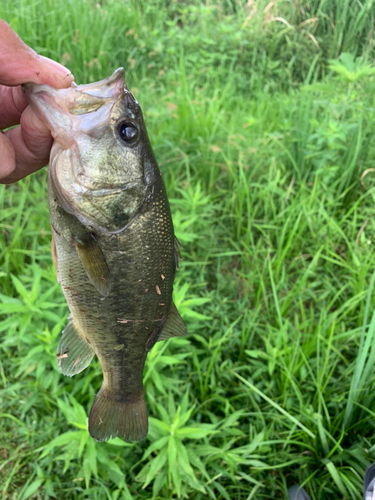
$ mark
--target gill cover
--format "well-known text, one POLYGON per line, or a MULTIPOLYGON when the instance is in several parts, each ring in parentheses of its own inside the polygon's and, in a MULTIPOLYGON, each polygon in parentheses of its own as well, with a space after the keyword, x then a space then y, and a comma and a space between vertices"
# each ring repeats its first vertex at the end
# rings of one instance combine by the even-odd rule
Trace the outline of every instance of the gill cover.
POLYGON ((74 84, 68 89, 54 89, 45 85, 28 84, 24 85, 25 94, 31 105, 50 130, 55 140, 50 157, 49 174, 54 191, 62 208, 77 217, 84 225, 110 232, 117 232, 123 229, 143 205, 146 194, 146 187, 154 181, 154 170, 150 165, 155 162, 145 127, 141 110, 136 100, 126 87, 124 75, 124 70, 120 68, 114 72, 112 76, 96 83, 78 86, 74 84))

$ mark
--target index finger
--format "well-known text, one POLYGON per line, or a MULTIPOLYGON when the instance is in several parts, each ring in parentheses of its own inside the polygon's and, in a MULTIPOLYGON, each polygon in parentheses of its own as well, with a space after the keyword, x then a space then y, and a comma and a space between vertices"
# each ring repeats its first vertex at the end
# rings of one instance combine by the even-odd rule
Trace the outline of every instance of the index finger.
POLYGON ((48 85, 52 87, 59 88, 69 87, 74 78, 69 70, 58 63, 38 54, 24 43, 20 38, 5 21, 0 20, 0 84, 7 86, 16 86, 24 83, 31 82, 48 85))

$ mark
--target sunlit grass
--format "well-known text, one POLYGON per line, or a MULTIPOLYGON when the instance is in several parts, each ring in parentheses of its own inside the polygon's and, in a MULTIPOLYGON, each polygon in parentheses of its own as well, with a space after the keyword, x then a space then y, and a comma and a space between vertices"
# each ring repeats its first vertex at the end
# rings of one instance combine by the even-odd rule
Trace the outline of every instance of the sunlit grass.
POLYGON ((375 459, 374 430, 374 344, 375 223, 374 138, 374 71, 359 55, 373 56, 371 22, 374 12, 373 2, 245 2, 153 2, 6 0, 0 4, 0 14, 35 49, 68 65, 80 84, 103 78, 123 64, 129 83, 143 109, 151 141, 167 187, 177 235, 183 246, 181 268, 176 278, 175 301, 188 326, 190 337, 157 344, 150 353, 144 375, 151 430, 143 442, 128 445, 119 439, 97 444, 87 434, 87 413, 101 384, 101 371, 97 361, 71 380, 57 371, 55 351, 68 311, 52 266, 45 170, 9 187, 0 186, 0 386, 0 490, 5 498, 89 498, 231 500, 286 498, 287 487, 297 482, 304 485, 313 500, 362 499, 363 470, 375 459))

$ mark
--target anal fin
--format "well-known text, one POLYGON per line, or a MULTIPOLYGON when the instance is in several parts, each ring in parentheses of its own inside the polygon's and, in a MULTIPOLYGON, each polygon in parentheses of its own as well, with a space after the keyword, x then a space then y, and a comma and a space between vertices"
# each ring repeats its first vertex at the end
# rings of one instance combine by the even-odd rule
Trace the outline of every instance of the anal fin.
POLYGON ((102 296, 109 296, 111 282, 110 277, 110 272, 106 261, 102 251, 94 236, 91 233, 85 241, 82 241, 77 238, 74 238, 74 244, 81 262, 91 282, 102 296))
POLYGON ((62 335, 57 350, 57 355, 58 367, 61 373, 68 376, 72 376, 84 370, 90 363, 95 353, 87 342, 78 331, 75 326, 71 318, 62 333, 62 335))
POLYGON ((167 320, 159 336, 157 341, 162 341, 174 337, 185 336, 189 335, 186 326, 177 309, 174 303, 172 301, 170 308, 167 318, 167 320))

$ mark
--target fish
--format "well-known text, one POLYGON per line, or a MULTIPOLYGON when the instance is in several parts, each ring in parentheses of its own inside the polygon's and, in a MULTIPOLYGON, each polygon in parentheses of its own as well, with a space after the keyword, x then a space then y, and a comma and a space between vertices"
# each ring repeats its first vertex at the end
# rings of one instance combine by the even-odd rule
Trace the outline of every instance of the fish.
POLYGON ((142 376, 147 355, 156 342, 188 334, 186 326, 173 301, 172 295, 174 278, 181 256, 178 242, 175 236, 169 204, 164 183, 150 143, 140 105, 126 86, 124 68, 119 68, 110 77, 98 82, 58 90, 44 85, 28 83, 22 87, 31 107, 49 129, 54 139, 48 167, 48 193, 52 243, 52 255, 58 279, 70 310, 70 315, 57 347, 57 364, 62 375, 73 376, 84 370, 96 354, 103 373, 102 385, 93 402, 89 416, 88 431, 95 440, 104 441, 118 436, 127 441, 139 441, 148 434, 148 419, 142 376))

